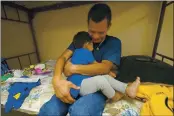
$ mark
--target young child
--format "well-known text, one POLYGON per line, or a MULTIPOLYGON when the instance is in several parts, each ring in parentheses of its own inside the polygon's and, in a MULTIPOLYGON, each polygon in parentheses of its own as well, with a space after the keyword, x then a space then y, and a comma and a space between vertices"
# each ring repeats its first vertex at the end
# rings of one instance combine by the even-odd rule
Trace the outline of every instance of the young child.
MULTIPOLYGON (((91 76, 76 74, 74 74, 67 78, 67 80, 80 87, 80 90, 78 90, 71 88, 70 91, 71 96, 76 99, 78 95, 84 96, 85 95, 99 91, 100 91, 109 99, 115 100, 118 98, 115 98, 121 94, 119 93, 126 94, 130 97, 135 99, 137 91, 140 81, 139 76, 133 83, 129 85, 121 82, 108 75, 100 75, 92 77, 91 76), (117 91, 119 92, 114 92, 117 91)), ((93 51, 93 45, 92 40, 88 34, 87 32, 81 31, 83 32, 79 32, 74 36, 73 40, 73 44, 76 49, 73 54, 72 59, 71 57, 71 62, 74 64, 86 65, 89 64, 96 63, 96 62, 93 55, 91 51, 93 51)))

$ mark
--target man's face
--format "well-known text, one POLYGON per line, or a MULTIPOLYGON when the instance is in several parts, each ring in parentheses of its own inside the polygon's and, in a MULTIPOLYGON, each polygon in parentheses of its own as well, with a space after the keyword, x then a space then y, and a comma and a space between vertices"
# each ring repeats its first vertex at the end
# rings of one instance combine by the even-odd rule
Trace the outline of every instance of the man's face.
POLYGON ((105 19, 97 23, 93 21, 90 19, 88 25, 88 32, 89 34, 92 38, 93 43, 98 43, 102 42, 105 38, 108 30, 108 23, 106 17, 105 19))

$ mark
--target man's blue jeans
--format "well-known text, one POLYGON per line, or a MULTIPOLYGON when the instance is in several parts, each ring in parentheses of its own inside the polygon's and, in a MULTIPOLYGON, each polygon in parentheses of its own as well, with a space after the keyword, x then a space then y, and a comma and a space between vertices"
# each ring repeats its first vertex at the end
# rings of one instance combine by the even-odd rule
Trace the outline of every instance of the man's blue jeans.
POLYGON ((61 101, 54 95, 53 95, 51 99, 42 106, 38 115, 39 116, 66 116, 66 115, 69 111, 70 116, 102 116, 103 111, 105 106, 106 101, 106 97, 102 94, 98 92, 96 93, 91 94, 81 97, 77 100, 72 105, 66 104, 61 101))

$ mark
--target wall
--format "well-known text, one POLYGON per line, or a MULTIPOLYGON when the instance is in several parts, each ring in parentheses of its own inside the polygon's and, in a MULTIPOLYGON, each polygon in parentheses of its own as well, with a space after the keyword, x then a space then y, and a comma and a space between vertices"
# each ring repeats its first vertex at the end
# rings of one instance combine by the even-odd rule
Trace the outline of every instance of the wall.
MULTIPOLYGON (((161 2, 105 2, 110 6, 112 10, 113 19, 112 22, 112 26, 109 31, 108 34, 115 36, 121 39, 122 43, 122 55, 133 55, 137 54, 152 55, 152 51, 157 28, 160 11, 161 6, 161 2)), ((92 5, 83 6, 58 10, 42 12, 37 14, 34 20, 34 25, 41 58, 42 61, 50 59, 57 59, 61 54, 68 46, 72 40, 74 34, 78 32, 78 31, 87 30, 87 15, 89 10, 92 5)))
MULTIPOLYGON (((173 33, 174 33, 173 26, 174 25, 173 20, 174 22, 173 15, 174 12, 173 8, 173 4, 172 4, 168 6, 167 5, 164 17, 164 19, 161 32, 158 46, 157 51, 157 53, 159 53, 169 57, 174 58, 173 54, 174 50, 173 52, 174 47, 174 45, 173 47, 174 43, 173 38, 174 40, 173 33)), ((173 64, 172 61, 165 59, 164 61, 167 63, 172 64, 173 64)), ((161 57, 157 56, 158 59, 161 59, 161 57)))
MULTIPOLYGON (((7 58, 24 54, 28 53, 35 52, 35 48, 33 43, 31 31, 29 25, 30 24, 18 22, 6 20, 1 20, 1 43, 2 47, 1 55, 2 57, 7 58)), ((5 7, 5 11, 8 18, 11 19, 18 20, 18 15, 16 9, 6 6, 5 7)), ((17 69, 21 68, 20 67, 18 59, 17 58, 15 59, 7 60, 8 64, 9 64, 10 68, 17 69)), ((22 11, 19 10, 19 16, 21 21, 28 21, 28 16, 26 12, 22 11)), ((24 57, 20 57, 21 62, 23 67, 25 67, 29 65, 29 60, 28 56, 22 56, 24 57)), ((36 63, 36 56, 37 55, 33 54, 31 56, 31 61, 32 63, 36 63)), ((1 5, 1 17, 5 18, 5 14, 4 11, 1 5)))

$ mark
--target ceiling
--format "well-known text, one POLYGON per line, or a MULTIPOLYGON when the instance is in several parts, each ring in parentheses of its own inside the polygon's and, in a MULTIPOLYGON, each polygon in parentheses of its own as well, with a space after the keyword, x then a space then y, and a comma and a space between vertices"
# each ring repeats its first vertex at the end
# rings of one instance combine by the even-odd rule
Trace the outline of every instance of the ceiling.
POLYGON ((29 9, 35 8, 38 7, 47 6, 52 5, 58 3, 64 3, 61 1, 13 1, 13 3, 23 6, 29 9))
POLYGON ((5 1, 0 3, 4 4, 2 5, 6 5, 16 8, 21 9, 27 12, 31 11, 34 12, 41 12, 50 10, 61 9, 71 7, 82 5, 90 4, 92 3, 96 3, 100 1, 5 1))

